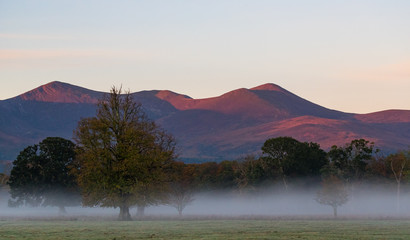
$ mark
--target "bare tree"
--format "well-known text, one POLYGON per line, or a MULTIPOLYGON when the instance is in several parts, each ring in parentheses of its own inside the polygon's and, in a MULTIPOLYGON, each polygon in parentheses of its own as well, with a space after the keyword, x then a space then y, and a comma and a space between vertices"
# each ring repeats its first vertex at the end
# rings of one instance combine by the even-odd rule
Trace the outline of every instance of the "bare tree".
POLYGON ((186 206, 194 201, 193 195, 194 189, 194 173, 192 165, 186 164, 182 162, 173 162, 173 163, 169 172, 169 177, 170 181, 167 187, 167 191, 168 193, 166 199, 166 204, 176 208, 178 212, 179 216, 182 216, 182 212, 186 206))
POLYGON ((178 212, 179 216, 182 216, 182 213, 185 207, 194 201, 193 194, 192 190, 184 185, 185 184, 178 183, 174 183, 170 185, 170 190, 168 198, 168 205, 169 205, 176 208, 178 212))
POLYGON ((386 160, 390 163, 390 168, 393 174, 397 184, 396 197, 397 195, 396 202, 396 210, 399 211, 400 209, 400 203, 401 187, 401 183, 403 178, 406 173, 406 168, 409 164, 408 163, 410 159, 409 158, 404 152, 400 152, 396 154, 389 155, 386 160))
POLYGON ((263 166, 261 161, 258 161, 256 156, 252 155, 247 155, 237 164, 234 170, 237 174, 236 173, 236 178, 235 180, 240 193, 242 194, 248 190, 254 191, 256 189, 255 186, 257 180, 264 179, 264 166, 263 166))

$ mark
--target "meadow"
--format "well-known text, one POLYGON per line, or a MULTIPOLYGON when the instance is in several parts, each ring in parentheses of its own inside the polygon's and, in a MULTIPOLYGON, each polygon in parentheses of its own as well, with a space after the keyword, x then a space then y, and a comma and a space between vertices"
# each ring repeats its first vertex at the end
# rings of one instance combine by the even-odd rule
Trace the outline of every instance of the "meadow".
POLYGON ((202 219, 156 220, 130 221, 126 222, 106 220, 105 221, 49 219, 45 220, 0 220, 0 239, 39 239, 43 240, 52 239, 67 239, 86 240, 108 239, 112 240, 139 239, 408 239, 410 235, 410 220, 390 220, 382 219, 352 220, 342 219, 338 220, 322 219, 228 219, 202 219))

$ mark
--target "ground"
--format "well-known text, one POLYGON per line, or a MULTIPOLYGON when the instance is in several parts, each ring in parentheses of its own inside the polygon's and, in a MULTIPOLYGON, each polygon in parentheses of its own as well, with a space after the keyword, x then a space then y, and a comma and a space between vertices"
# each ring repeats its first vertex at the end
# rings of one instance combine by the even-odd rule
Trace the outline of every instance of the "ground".
POLYGON ((288 219, 213 219, 151 220, 124 222, 105 220, 85 220, 73 219, 67 220, 54 219, 38 220, 0 220, 0 239, 39 239, 43 240, 52 239, 74 239, 79 240, 118 239, 408 239, 410 235, 410 220, 377 219, 361 220, 301 219, 292 220, 288 219))

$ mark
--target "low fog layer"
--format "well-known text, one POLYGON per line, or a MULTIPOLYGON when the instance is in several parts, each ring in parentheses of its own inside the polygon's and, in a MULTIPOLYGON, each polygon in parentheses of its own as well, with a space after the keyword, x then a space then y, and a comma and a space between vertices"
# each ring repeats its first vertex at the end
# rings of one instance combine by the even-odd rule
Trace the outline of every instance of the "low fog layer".
MULTIPOLYGON (((195 196, 195 200, 184 209, 184 215, 204 215, 227 216, 244 216, 248 215, 271 216, 333 216, 332 207, 320 204, 315 200, 317 196, 315 191, 306 192, 300 191, 291 191, 287 193, 266 191, 265 193, 243 195, 233 194, 200 194, 195 196)), ((363 191, 359 194, 351 195, 348 202, 338 208, 339 216, 378 217, 383 216, 410 216, 410 194, 402 195, 401 198, 399 212, 397 209, 397 204, 395 192, 379 191, 363 191)), ((146 211, 147 214, 176 214, 175 209, 164 206, 149 207, 146 211)))
MULTIPOLYGON (((242 193, 223 193, 207 192, 194 195, 194 201, 184 209, 183 216, 210 217, 309 217, 333 217, 332 207, 325 205, 321 205, 316 200, 316 190, 304 191, 265 190, 265 191, 242 193)), ((401 195, 399 208, 397 201, 395 190, 378 190, 362 187, 362 190, 355 189, 354 194, 350 194, 348 202, 338 208, 338 217, 410 217, 410 193, 404 193, 401 195)), ((61 217, 57 207, 24 207, 12 208, 7 206, 8 195, 3 193, 1 197, 0 214, 0 218, 26 218, 24 219, 55 217, 61 217)), ((112 208, 101 208, 66 207, 67 213, 64 217, 89 217, 105 219, 116 218, 119 210, 112 208)), ((147 217, 167 217, 178 216, 177 210, 170 206, 160 205, 147 207, 145 213, 147 217)), ((136 218, 136 208, 132 208, 130 213, 136 218)))

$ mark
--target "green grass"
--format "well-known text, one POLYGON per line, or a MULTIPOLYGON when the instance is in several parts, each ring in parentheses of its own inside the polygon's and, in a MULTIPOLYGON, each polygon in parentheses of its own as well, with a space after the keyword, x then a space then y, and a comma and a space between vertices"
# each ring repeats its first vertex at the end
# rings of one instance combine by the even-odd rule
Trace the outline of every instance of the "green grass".
POLYGON ((128 222, 106 221, 23 221, 19 220, 13 221, 0 221, 0 239, 39 239, 43 240, 52 239, 74 239, 78 240, 85 239, 89 240, 102 239, 219 239, 409 239, 410 233, 410 220, 209 220, 173 221, 136 221, 128 222))

